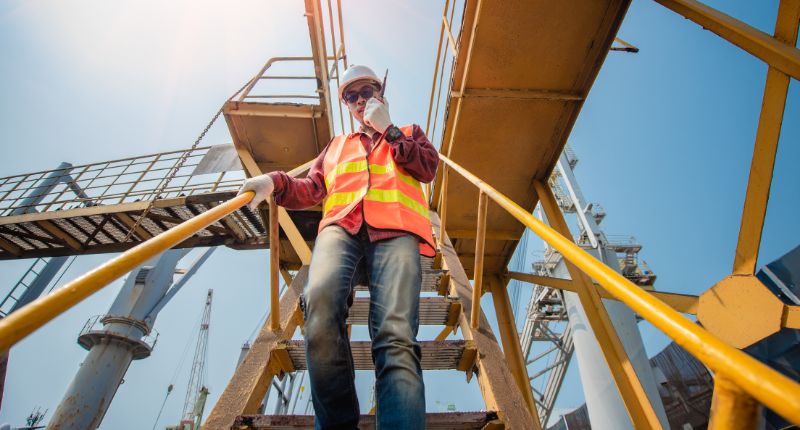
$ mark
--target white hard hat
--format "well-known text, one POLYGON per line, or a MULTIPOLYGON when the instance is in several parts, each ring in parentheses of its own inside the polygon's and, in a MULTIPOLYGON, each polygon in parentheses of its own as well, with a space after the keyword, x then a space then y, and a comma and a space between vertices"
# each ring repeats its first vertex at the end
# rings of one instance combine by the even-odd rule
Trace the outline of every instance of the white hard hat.
POLYGON ((373 70, 366 66, 360 65, 351 65, 343 74, 340 80, 340 85, 338 88, 339 99, 342 100, 345 88, 356 81, 365 80, 371 81, 376 84, 380 90, 382 83, 373 70))

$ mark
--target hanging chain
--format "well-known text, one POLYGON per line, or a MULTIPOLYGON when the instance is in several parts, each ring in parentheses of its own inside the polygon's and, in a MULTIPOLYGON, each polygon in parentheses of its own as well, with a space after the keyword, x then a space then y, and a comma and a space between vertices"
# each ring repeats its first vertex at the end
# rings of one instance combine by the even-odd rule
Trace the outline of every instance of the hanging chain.
MULTIPOLYGON (((128 231, 122 243, 124 243, 131 239, 134 233, 141 225, 153 208, 156 201, 186 162, 189 156, 199 145, 212 126, 223 112, 224 104, 216 113, 200 134, 190 149, 186 150, 161 184, 158 189, 154 191, 153 197, 145 209, 128 231)), ((244 84, 229 100, 242 91, 250 84, 251 80, 244 84)))

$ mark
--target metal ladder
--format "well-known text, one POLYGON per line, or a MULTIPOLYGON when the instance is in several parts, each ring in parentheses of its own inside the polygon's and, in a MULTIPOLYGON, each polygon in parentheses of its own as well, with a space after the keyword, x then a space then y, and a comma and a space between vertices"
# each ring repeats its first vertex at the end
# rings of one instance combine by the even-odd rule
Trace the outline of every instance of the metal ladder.
POLYGON ((36 259, 0 303, 0 317, 5 317, 15 308, 18 302, 29 288, 30 283, 38 277, 40 272, 46 264, 50 261, 50 257, 41 257, 36 259))

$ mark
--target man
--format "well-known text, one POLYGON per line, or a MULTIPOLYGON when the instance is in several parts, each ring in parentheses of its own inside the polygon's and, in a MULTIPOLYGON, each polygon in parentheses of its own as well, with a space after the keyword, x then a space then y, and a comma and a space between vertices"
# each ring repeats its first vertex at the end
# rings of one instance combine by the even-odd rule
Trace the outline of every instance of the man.
POLYGON ((376 377, 377 421, 379 429, 423 429, 425 425, 425 404, 419 345, 416 341, 421 274, 419 254, 430 256, 435 254, 429 217, 420 182, 430 182, 434 177, 439 159, 438 153, 417 125, 398 128, 391 123, 387 103, 380 93, 382 83, 370 68, 354 64, 344 72, 338 92, 341 100, 361 125, 358 132, 334 137, 316 160, 305 179, 295 179, 282 172, 274 172, 247 180, 239 192, 255 191, 252 208, 273 193, 278 204, 291 209, 303 209, 323 202, 323 214, 302 299, 305 318, 306 354, 317 429, 357 429, 360 412, 354 384, 354 369, 345 322, 355 280, 365 271, 370 291, 369 331, 376 377))

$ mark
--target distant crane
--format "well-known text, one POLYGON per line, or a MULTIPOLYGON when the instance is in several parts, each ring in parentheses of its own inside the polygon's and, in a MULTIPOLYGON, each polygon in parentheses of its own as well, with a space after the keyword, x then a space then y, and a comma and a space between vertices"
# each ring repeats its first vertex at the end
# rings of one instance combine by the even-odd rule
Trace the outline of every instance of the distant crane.
POLYGON ((168 427, 167 430, 196 430, 200 429, 205 404, 209 391, 205 384, 207 373, 206 369, 208 338, 213 291, 209 289, 207 295, 204 311, 202 317, 188 385, 184 404, 179 425, 168 427))

